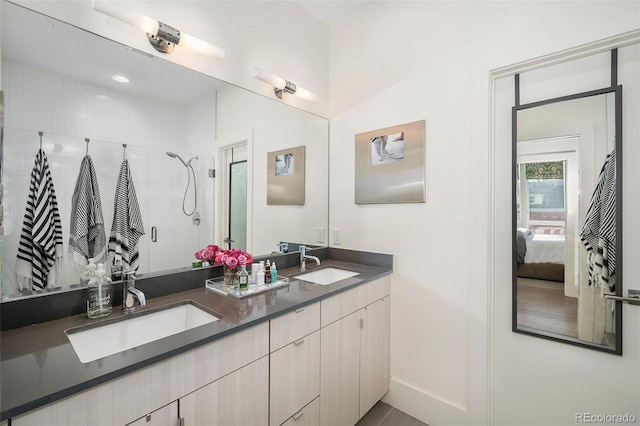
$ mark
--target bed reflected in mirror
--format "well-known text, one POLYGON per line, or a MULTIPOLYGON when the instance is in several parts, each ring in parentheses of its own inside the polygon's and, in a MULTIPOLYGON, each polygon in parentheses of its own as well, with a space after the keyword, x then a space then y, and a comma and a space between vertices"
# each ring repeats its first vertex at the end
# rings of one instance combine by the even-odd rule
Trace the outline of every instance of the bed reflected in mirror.
POLYGON ((514 293, 513 330, 616 353, 620 352, 621 319, 615 308, 615 302, 605 300, 604 295, 621 293, 620 266, 615 264, 621 257, 620 226, 616 226, 620 216, 619 181, 621 159, 615 154, 620 151, 621 138, 616 139, 616 130, 621 123, 615 99, 622 95, 619 87, 514 107, 513 221, 514 241, 514 293))

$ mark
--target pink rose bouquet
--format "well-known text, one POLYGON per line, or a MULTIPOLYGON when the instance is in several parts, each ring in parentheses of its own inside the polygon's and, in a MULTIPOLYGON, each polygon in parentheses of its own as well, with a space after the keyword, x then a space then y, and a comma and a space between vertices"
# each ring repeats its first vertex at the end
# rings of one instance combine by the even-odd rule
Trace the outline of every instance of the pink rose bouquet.
POLYGON ((248 253, 236 248, 229 250, 222 249, 216 245, 210 245, 198 251, 195 254, 196 259, 212 263, 214 265, 224 265, 232 269, 238 266, 251 264, 253 260, 252 256, 248 253))

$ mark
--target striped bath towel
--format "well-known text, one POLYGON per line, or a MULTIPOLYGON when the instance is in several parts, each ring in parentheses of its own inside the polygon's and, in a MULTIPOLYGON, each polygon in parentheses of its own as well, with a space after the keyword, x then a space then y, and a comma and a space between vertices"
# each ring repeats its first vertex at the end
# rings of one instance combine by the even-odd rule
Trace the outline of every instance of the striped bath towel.
POLYGON ((82 161, 72 198, 70 225, 69 251, 75 264, 83 268, 87 265, 88 259, 93 258, 96 263, 106 263, 107 257, 107 248, 105 230, 98 183, 93 163, 90 156, 86 155, 82 161))
POLYGON ((601 171, 589 205, 584 224, 580 237, 588 252, 589 285, 593 283, 601 287, 601 291, 614 291, 615 287, 612 278, 615 274, 616 260, 616 160, 615 149, 607 157, 601 171))
POLYGON ((41 148, 36 155, 34 167, 32 171, 26 210, 17 255, 16 272, 20 289, 31 287, 34 291, 44 289, 50 283, 54 283, 57 271, 61 264, 63 256, 63 242, 61 222, 53 183, 47 158, 44 152, 41 148))
POLYGON ((124 270, 137 270, 138 266, 138 253, 137 244, 140 237, 145 234, 138 203, 132 179, 130 172, 128 160, 124 159, 121 166, 117 184, 114 205, 114 211, 113 222, 110 235, 108 251, 111 265, 122 265, 124 270))

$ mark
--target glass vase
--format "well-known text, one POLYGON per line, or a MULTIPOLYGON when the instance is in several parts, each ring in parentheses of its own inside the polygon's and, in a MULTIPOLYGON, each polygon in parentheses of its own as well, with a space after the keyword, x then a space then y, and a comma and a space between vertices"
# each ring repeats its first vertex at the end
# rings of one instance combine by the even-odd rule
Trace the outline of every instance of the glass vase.
POLYGON ((223 268, 224 272, 224 277, 223 275, 224 283, 225 285, 232 286, 237 286, 239 283, 238 272, 238 268, 230 268, 225 265, 223 268))

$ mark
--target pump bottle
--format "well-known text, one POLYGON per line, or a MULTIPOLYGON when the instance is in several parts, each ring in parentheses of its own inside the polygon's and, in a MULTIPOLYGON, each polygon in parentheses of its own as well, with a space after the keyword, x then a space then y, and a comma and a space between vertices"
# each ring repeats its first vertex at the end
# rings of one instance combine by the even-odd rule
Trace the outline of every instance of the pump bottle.
POLYGON ((108 316, 112 311, 111 288, 111 279, 105 275, 105 271, 100 264, 93 278, 89 281, 88 286, 89 298, 88 303, 87 314, 89 318, 98 318, 108 316))

